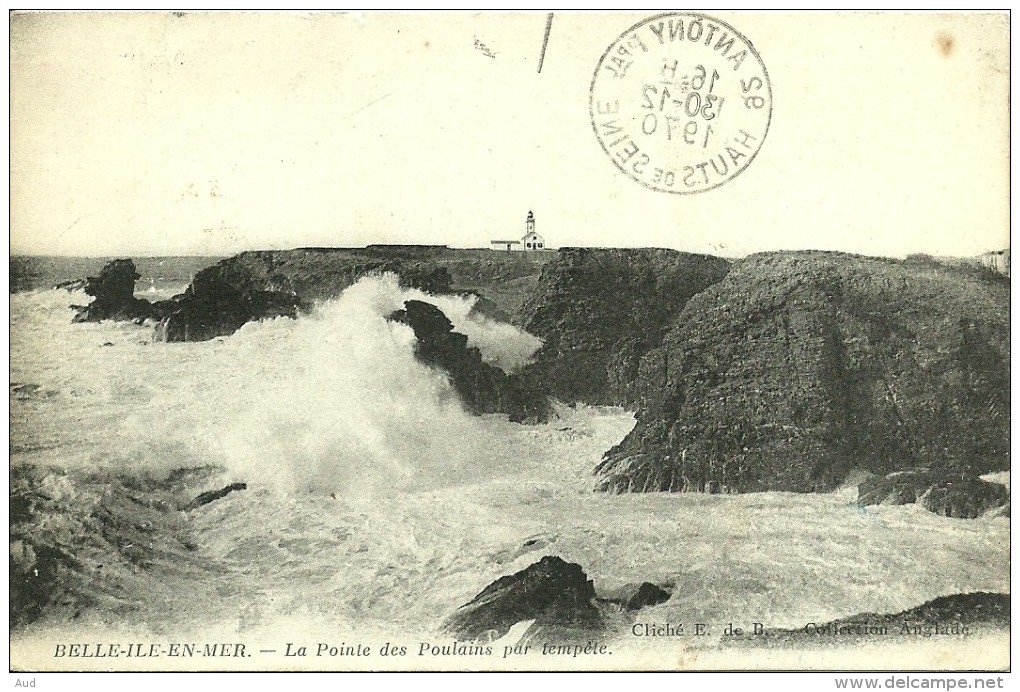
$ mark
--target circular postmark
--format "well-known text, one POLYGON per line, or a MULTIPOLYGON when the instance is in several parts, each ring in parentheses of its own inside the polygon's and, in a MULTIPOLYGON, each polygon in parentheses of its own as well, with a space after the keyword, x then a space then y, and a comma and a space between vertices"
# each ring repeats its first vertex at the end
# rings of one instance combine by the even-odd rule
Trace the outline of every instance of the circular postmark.
POLYGON ((772 104, 771 86, 764 63, 750 42, 726 23, 702 14, 679 12, 656 15, 631 27, 609 46, 596 67, 590 90, 590 113, 593 130, 606 154, 619 170, 648 189, 677 194, 692 194, 717 188, 741 173, 755 157, 763 143, 770 124, 772 104))

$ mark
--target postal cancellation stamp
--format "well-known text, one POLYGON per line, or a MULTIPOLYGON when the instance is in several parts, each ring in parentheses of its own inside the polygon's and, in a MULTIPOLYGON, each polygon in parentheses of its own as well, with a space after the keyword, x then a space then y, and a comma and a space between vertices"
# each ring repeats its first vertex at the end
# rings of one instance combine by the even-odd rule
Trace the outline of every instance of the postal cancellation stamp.
POLYGON ((651 190, 676 194, 693 194, 718 188, 744 171, 763 145, 771 120, 772 90, 765 64, 751 43, 729 24, 705 15, 692 13, 671 13, 654 16, 629 28, 607 48, 595 69, 590 92, 591 125, 602 148, 619 171, 651 190))

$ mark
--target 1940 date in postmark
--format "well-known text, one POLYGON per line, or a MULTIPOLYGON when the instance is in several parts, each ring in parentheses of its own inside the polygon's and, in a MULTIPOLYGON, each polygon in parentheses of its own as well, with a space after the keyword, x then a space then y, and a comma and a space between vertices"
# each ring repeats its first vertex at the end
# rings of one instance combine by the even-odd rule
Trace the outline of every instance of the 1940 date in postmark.
POLYGON ((764 64, 751 43, 727 23, 696 13, 668 13, 646 19, 627 30, 607 49, 596 67, 590 90, 590 114, 595 135, 612 162, 629 177, 652 190, 678 194, 702 193, 724 184, 745 170, 762 146, 770 124, 772 105, 771 84, 764 64))

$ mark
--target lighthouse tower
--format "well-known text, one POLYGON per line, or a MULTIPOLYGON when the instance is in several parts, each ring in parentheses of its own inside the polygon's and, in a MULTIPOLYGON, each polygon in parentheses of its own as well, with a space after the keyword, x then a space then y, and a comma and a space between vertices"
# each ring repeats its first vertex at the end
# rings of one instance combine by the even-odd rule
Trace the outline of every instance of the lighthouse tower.
POLYGON ((535 218, 533 212, 529 210, 526 220, 526 233, 521 242, 525 251, 532 251, 544 248, 544 239, 535 232, 535 218))

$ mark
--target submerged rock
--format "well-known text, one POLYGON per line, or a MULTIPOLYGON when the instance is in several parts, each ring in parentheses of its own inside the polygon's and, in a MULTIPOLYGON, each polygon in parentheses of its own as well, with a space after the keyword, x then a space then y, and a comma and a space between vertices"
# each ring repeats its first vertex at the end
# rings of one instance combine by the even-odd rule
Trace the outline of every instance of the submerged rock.
POLYGON ((671 598, 671 593, 660 586, 647 582, 631 583, 605 592, 601 595, 599 600, 616 604, 628 611, 635 611, 639 609, 664 603, 671 598))
POLYGON ((144 580, 146 571, 155 576, 163 570, 194 543, 193 530, 177 511, 180 493, 206 469, 181 469, 160 480, 131 471, 71 469, 12 462, 10 470, 10 626, 13 633, 42 618, 64 623, 87 611, 105 619, 111 616, 111 603, 124 603, 126 582, 112 575, 121 575, 131 580, 144 580))
POLYGON ((507 413, 512 421, 527 422, 546 420, 550 412, 550 405, 547 397, 518 376, 509 375, 499 368, 483 362, 479 349, 467 346, 467 336, 453 330, 453 324, 437 306, 422 301, 410 300, 404 303, 405 308, 390 315, 390 319, 411 326, 417 339, 415 355, 423 363, 443 370, 449 374, 451 383, 470 412, 474 414, 495 413, 507 413))
POLYGON ((900 619, 927 622, 939 621, 975 625, 984 624, 1008 628, 1011 620, 1011 603, 1009 594, 986 592, 974 592, 963 594, 955 594, 939 597, 914 608, 892 616, 886 616, 892 619, 900 619))
POLYGON ((898 472, 882 477, 874 477, 865 481, 858 486, 858 502, 859 506, 880 505, 901 505, 914 503, 930 489, 935 481, 928 469, 923 470, 898 472))
POLYGON ((932 487, 921 499, 921 503, 927 510, 943 516, 957 518, 975 518, 1009 503, 1009 492, 1003 485, 974 478, 951 481, 932 487))
POLYGON ((247 488, 246 483, 240 482, 227 485, 223 488, 217 490, 207 491, 200 494, 192 501, 188 509, 192 509, 206 505, 224 497, 232 492, 243 490, 247 488))
POLYGON ((999 516, 1008 516, 1009 492, 1003 485, 976 478, 958 475, 952 476, 941 470, 926 470, 893 473, 881 478, 869 479, 858 486, 858 504, 862 506, 871 505, 900 505, 918 502, 927 510, 943 516, 957 518, 975 518, 999 509, 999 516))
POLYGON ((53 287, 56 289, 65 290, 71 292, 78 290, 83 290, 87 284, 87 279, 76 279, 58 283, 53 287))
POLYGON ((478 640, 488 632, 493 640, 506 634, 514 624, 527 620, 535 620, 533 627, 554 628, 558 631, 581 630, 591 632, 602 631, 603 623, 595 603, 596 594, 592 583, 578 564, 567 562, 557 556, 545 556, 538 562, 515 574, 502 577, 488 586, 461 608, 445 623, 444 628, 462 640, 478 640))

